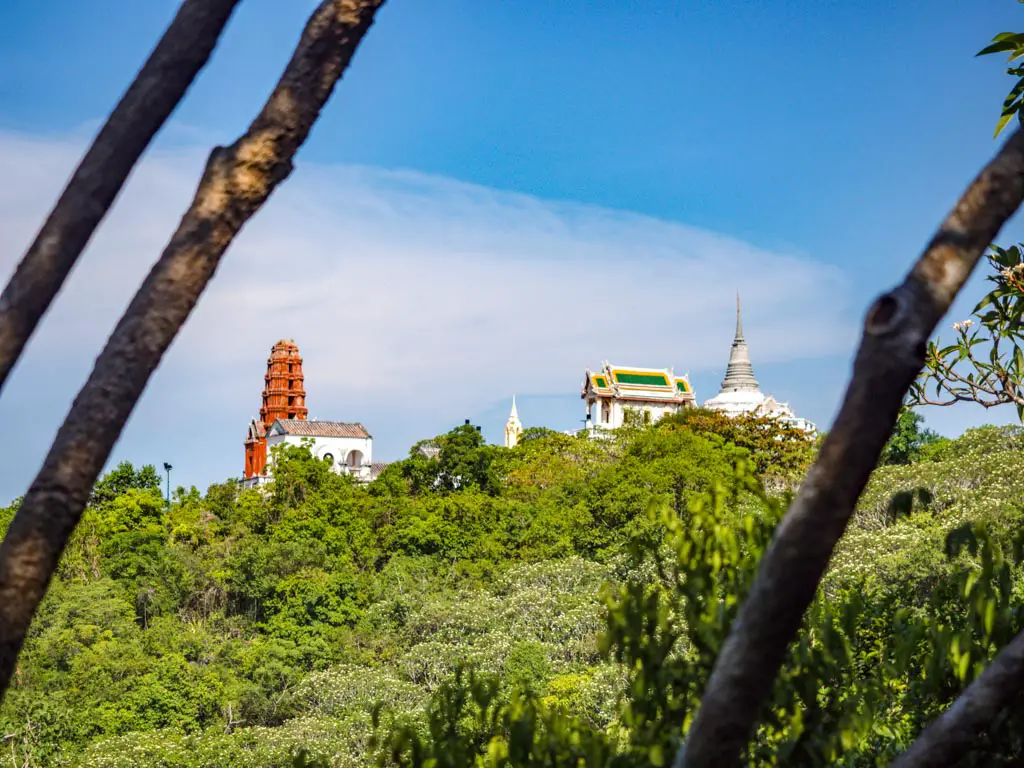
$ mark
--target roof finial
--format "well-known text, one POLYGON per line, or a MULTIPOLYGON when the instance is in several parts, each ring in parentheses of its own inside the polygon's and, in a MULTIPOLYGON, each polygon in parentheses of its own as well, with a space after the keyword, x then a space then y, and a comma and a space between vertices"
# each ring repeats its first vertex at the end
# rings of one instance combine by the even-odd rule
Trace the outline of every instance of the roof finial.
POLYGON ((736 299, 736 314, 737 312, 735 341, 743 341, 743 336, 741 314, 740 294, 737 288, 736 299))
POLYGON ((512 406, 510 414, 510 419, 518 419, 518 415, 517 410, 515 394, 513 394, 512 401, 512 406))

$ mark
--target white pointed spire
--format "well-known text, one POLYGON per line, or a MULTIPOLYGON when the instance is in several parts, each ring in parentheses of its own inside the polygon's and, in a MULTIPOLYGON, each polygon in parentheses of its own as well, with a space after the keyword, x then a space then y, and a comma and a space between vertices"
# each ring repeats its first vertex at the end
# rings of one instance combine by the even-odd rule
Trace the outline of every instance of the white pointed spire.
POLYGON ((737 316, 735 337, 734 341, 739 340, 743 340, 743 336, 741 314, 740 294, 737 288, 736 298, 737 316))
POLYGON ((513 395, 510 415, 505 427, 505 448, 513 448, 517 445, 519 437, 522 434, 523 428, 519 418, 516 404, 515 395, 513 395))
POLYGON ((743 336, 742 325, 740 295, 737 290, 736 330, 725 377, 721 386, 721 392, 732 391, 758 391, 759 385, 753 373, 747 345, 743 336))

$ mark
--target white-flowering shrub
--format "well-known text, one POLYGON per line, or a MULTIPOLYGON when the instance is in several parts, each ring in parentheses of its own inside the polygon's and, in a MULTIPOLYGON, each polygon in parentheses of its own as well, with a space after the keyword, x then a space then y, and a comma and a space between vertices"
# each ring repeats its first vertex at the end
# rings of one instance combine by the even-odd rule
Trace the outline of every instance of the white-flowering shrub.
POLYGON ((1024 429, 1017 427, 985 427, 968 431, 964 436, 941 447, 932 460, 901 466, 881 467, 874 472, 833 560, 829 581, 847 581, 865 576, 909 580, 943 572, 951 566, 943 556, 944 541, 948 533, 965 522, 987 522, 996 526, 1012 524, 1024 504, 1024 429))

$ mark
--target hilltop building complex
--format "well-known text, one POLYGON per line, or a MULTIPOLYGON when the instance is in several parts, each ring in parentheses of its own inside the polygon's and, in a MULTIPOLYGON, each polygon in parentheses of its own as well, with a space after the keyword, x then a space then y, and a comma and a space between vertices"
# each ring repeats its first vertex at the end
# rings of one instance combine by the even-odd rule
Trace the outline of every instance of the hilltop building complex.
POLYGON ((586 404, 585 429, 617 429, 625 424, 627 410, 637 411, 644 421, 654 422, 667 415, 676 413, 695 404, 695 396, 687 376, 676 377, 672 368, 660 369, 616 366, 606 361, 598 371, 586 370, 581 396, 586 404))
MULTIPOLYGON (((367 482, 376 478, 387 464, 373 461, 373 438, 361 423, 309 420, 301 355, 294 341, 282 340, 273 345, 267 364, 259 417, 250 421, 245 442, 244 487, 255 487, 271 480, 272 449, 278 445, 308 445, 315 458, 328 462, 332 471, 367 482)), ((615 365, 605 361, 597 371, 586 369, 581 395, 586 405, 584 432, 598 436, 627 425, 631 415, 642 423, 651 423, 698 405, 688 374, 677 376, 672 368, 645 368, 615 365)), ((774 418, 807 432, 817 432, 814 423, 795 415, 791 407, 762 392, 754 373, 743 331, 740 299, 737 293, 735 333, 724 378, 719 393, 704 402, 703 407, 734 417, 746 414, 774 418)), ((518 445, 524 430, 514 395, 504 433, 504 447, 512 449, 518 445)), ((437 457, 438 446, 425 443, 418 450, 429 458, 437 457)))
POLYGON ((331 471, 352 476, 367 483, 381 473, 385 464, 372 462, 372 437, 362 424, 308 419, 302 362, 297 345, 292 340, 281 340, 274 345, 268 358, 259 417, 250 421, 245 442, 245 466, 242 484, 246 487, 255 487, 269 481, 272 473, 270 449, 279 444, 308 445, 314 457, 330 463, 331 471))
MULTIPOLYGON (((596 433, 621 427, 626 423, 626 413, 632 410, 645 422, 653 422, 696 405, 696 398, 687 374, 677 378, 672 369, 624 367, 605 362, 598 371, 586 370, 581 396, 586 405, 585 430, 596 433)), ((809 421, 796 416, 790 406, 762 393, 753 372, 747 344, 743 335, 740 300, 737 293, 736 331, 725 376, 718 394, 704 402, 703 407, 732 416, 747 414, 772 417, 805 431, 816 432, 816 426, 809 421)))

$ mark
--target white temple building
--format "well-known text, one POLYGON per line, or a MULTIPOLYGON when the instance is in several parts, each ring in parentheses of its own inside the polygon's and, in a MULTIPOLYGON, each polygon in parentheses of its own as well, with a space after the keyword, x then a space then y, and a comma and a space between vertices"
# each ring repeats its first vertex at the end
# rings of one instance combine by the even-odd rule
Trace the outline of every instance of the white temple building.
POLYGON ((523 431, 523 427, 519 417, 516 405, 515 396, 513 395, 510 415, 505 427, 505 431, 504 446, 510 449, 516 446, 523 431))
POLYGON ((725 376, 718 394, 703 403, 705 408, 721 412, 731 416, 747 414, 777 418, 796 428, 813 433, 817 431, 816 426, 808 420, 796 416, 788 404, 779 402, 772 396, 767 396, 760 391, 758 382, 754 375, 747 345, 743 335, 740 298, 737 292, 736 329, 725 376))
POLYGON ((615 366, 606 361, 598 371, 586 370, 581 396, 586 404, 585 428, 589 430, 613 430, 625 425, 627 411, 635 411, 642 420, 653 423, 666 416, 695 405, 695 396, 687 375, 676 377, 672 368, 662 369, 615 366))
POLYGON ((281 445, 308 446, 314 458, 328 463, 333 473, 349 475, 361 482, 369 482, 376 478, 388 464, 384 462, 372 462, 372 437, 361 423, 354 423, 298 419, 276 419, 266 433, 268 459, 266 469, 263 474, 242 480, 243 487, 257 487, 271 481, 273 474, 273 447, 281 445))
POLYGON ((371 474, 372 462, 372 438, 362 424, 330 421, 286 419, 277 419, 267 433, 268 455, 276 445, 288 444, 297 446, 308 444, 314 457, 330 464, 332 470, 340 474, 348 474, 360 479, 368 480, 371 474))

